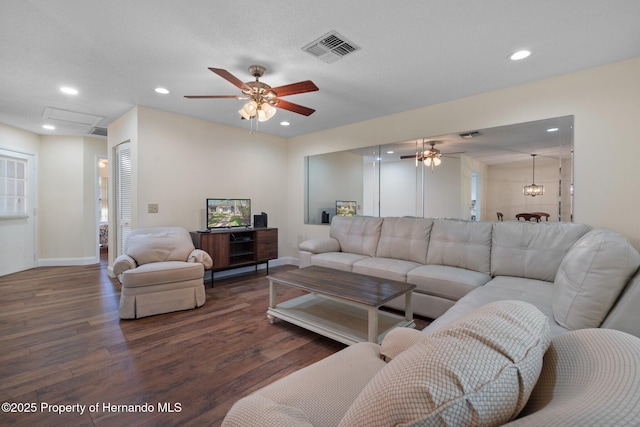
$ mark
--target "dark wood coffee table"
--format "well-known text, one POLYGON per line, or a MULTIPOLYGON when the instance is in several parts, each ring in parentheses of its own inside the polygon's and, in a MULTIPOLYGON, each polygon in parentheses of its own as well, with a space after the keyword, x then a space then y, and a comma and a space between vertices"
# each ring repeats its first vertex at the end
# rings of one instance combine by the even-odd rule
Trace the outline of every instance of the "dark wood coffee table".
POLYGON ((388 331, 396 327, 415 327, 411 302, 413 291, 416 285, 317 266, 304 268, 268 275, 270 287, 270 297, 267 315, 272 324, 278 318, 349 345, 354 343, 367 341, 379 343, 388 331), (276 303, 277 285, 292 286, 310 292, 302 296, 280 303, 276 303), (383 304, 405 294, 405 316, 378 310, 383 304))

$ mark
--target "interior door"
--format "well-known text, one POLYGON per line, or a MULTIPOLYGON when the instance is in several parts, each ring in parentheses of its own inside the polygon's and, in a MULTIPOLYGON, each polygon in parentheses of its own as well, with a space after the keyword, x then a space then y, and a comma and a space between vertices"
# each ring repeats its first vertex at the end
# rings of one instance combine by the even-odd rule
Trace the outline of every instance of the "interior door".
POLYGON ((37 212, 36 199, 37 166, 35 155, 6 149, 0 149, 0 243, 0 276, 25 270, 35 267, 36 255, 36 216, 37 212))

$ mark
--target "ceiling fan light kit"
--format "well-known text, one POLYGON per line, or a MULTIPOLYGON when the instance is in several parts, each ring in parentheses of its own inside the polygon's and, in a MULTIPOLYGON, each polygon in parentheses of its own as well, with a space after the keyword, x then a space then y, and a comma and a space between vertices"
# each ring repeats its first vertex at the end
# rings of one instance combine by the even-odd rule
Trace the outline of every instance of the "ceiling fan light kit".
POLYGON ((544 194, 544 185, 535 185, 535 160, 536 154, 531 154, 533 162, 533 166, 532 171, 533 169, 532 184, 530 185, 524 186, 523 193, 526 196, 531 196, 533 197, 544 194))

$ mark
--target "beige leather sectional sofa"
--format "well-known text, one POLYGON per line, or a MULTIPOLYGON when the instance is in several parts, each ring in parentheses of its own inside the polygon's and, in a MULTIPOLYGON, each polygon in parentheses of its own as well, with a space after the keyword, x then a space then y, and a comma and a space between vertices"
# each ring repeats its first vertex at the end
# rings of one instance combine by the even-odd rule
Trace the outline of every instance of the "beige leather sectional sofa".
POLYGON ((364 426, 419 425, 608 426, 636 426, 640 417, 640 309, 640 255, 623 237, 611 231, 572 223, 473 222, 439 219, 334 217, 329 237, 300 243, 300 266, 319 265, 416 283, 413 312, 436 319, 422 331, 400 327, 386 334, 381 344, 357 343, 240 399, 227 414, 222 426, 364 426))
MULTIPOLYGON (((512 299, 530 302, 549 317, 553 336, 575 329, 600 326, 624 331, 640 337, 640 300, 640 254, 620 235, 612 231, 582 224, 545 222, 537 223, 512 221, 498 222, 479 222, 445 219, 408 218, 333 217, 329 237, 305 241, 299 244, 299 267, 317 265, 414 283, 413 309, 415 314, 437 320, 428 327, 433 330, 472 310, 495 300, 512 299)), ((404 301, 397 300, 388 304, 393 308, 402 309, 404 301)))

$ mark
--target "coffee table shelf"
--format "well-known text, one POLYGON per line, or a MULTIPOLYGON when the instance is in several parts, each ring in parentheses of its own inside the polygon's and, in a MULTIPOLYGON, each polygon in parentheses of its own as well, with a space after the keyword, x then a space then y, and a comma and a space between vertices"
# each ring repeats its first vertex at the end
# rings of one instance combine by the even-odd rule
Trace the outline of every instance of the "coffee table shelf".
MULTIPOLYGON (((276 308, 269 308, 266 315, 286 321, 348 345, 369 340, 369 310, 365 306, 316 294, 308 294, 277 304, 276 308)), ((383 311, 378 311, 378 325, 379 331, 376 342, 381 342, 385 335, 392 329, 396 327, 415 327, 413 320, 408 321, 402 316, 383 311)))

